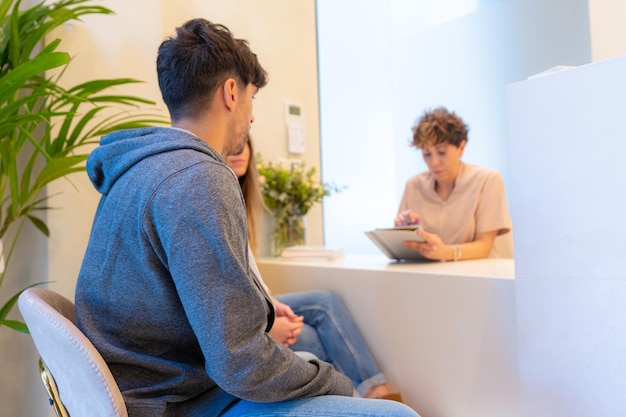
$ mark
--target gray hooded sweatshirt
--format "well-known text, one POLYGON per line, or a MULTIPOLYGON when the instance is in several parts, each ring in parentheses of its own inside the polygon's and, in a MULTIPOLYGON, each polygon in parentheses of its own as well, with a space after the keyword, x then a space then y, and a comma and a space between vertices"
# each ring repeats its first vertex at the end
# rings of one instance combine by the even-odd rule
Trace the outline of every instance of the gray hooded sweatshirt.
POLYGON ((238 181, 221 156, 204 142, 188 132, 171 128, 147 128, 122 131, 105 136, 87 160, 87 172, 96 189, 102 194, 78 279, 75 298, 78 324, 108 363, 124 397, 130 417, 159 416, 216 416, 239 398, 259 402, 274 402, 326 394, 352 395, 352 383, 328 364, 317 361, 307 362, 275 342, 267 333, 273 322, 274 312, 270 298, 261 285, 248 245, 245 207, 238 181))

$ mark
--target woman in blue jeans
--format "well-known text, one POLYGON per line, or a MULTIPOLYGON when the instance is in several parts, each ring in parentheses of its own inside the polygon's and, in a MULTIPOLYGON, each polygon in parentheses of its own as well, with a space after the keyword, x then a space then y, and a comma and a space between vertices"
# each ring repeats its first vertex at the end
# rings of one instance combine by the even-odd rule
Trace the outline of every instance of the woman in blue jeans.
POLYGON ((359 395, 367 397, 370 392, 376 397, 389 396, 389 392, 379 394, 382 389, 386 388, 384 375, 380 371, 368 349, 366 343, 347 309, 338 295, 331 291, 309 291, 305 292, 283 294, 274 296, 282 303, 288 305, 297 316, 302 316, 304 324, 301 332, 294 343, 289 347, 295 351, 304 351, 312 353, 322 360, 333 364, 351 379, 359 395))
MULTIPOLYGON (((366 398, 381 398, 401 400, 400 394, 389 392, 384 375, 380 371, 351 315, 338 295, 330 291, 309 291, 272 296, 277 312, 277 318, 269 334, 277 341, 295 351, 310 352, 322 360, 331 363, 351 379, 358 394, 366 398)), ((262 199, 250 138, 242 154, 227 157, 228 165, 238 177, 246 203, 250 245, 254 253, 257 245, 256 233, 260 211, 262 210, 262 199)))

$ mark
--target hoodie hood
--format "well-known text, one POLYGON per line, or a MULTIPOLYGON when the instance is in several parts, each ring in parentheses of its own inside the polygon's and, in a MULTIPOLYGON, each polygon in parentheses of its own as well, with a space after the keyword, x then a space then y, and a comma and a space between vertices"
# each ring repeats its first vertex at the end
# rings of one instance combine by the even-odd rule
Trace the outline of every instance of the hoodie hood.
POLYGON ((189 132, 174 128, 161 127, 157 128, 145 128, 124 130, 112 133, 102 137, 98 148, 91 152, 86 163, 87 173, 95 188, 102 194, 107 194, 117 179, 138 162, 152 156, 165 152, 183 149, 192 149, 204 153, 221 162, 225 163, 222 157, 212 148, 203 141, 189 132))

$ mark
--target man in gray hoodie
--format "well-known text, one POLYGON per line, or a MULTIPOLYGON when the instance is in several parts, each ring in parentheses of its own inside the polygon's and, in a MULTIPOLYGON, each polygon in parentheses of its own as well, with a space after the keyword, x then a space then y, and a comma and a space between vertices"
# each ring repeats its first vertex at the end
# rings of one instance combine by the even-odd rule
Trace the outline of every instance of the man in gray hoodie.
POLYGON ((236 177, 226 164, 224 157, 242 152, 252 120, 252 98, 267 83, 267 75, 245 41, 234 38, 228 29, 199 18, 178 27, 176 36, 165 40, 159 48, 157 67, 160 89, 172 119, 172 128, 150 128, 121 131, 103 137, 87 161, 88 175, 101 196, 77 284, 76 305, 78 324, 105 358, 122 392, 130 417, 276 415, 417 416, 411 409, 397 402, 354 398, 351 381, 328 364, 317 360, 306 361, 268 336, 275 314, 270 298, 262 286, 248 245, 245 207, 236 177))

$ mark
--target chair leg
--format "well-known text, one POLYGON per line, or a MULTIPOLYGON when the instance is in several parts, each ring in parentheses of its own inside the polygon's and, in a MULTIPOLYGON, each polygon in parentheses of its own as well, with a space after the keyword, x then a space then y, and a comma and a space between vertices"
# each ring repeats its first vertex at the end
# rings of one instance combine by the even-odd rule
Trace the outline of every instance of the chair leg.
POLYGON ((49 397, 49 401, 55 412, 57 417, 70 417, 68 413, 60 399, 57 387, 53 376, 41 358, 39 360, 39 369, 41 378, 49 397))

